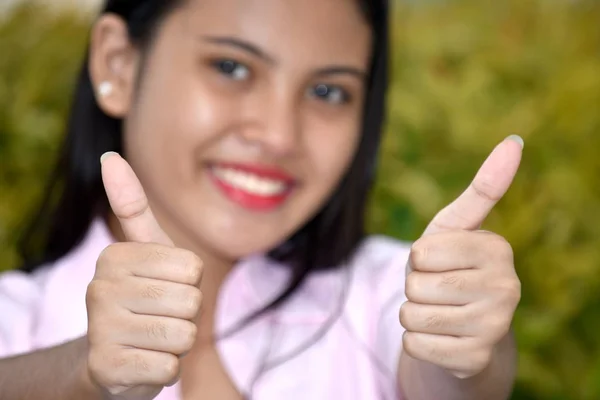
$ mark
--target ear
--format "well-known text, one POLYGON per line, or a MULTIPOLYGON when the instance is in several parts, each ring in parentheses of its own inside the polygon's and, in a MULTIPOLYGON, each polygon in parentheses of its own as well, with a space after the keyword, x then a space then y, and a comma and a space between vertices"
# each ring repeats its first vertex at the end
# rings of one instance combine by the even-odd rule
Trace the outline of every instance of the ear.
POLYGON ((91 35, 91 41, 88 66, 92 83, 95 89, 98 105, 107 115, 120 119, 126 117, 132 105, 138 68, 139 58, 138 51, 130 41, 125 21, 116 15, 106 14, 101 16, 94 25, 91 35))

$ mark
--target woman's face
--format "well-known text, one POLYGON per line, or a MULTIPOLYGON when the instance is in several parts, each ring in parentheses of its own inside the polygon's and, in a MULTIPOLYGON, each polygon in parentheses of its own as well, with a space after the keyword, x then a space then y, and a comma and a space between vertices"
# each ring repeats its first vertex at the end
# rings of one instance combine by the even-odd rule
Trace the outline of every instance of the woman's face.
POLYGON ((253 253, 266 251, 281 243, 310 219, 330 197, 349 166, 360 138, 365 85, 369 64, 371 32, 356 0, 193 0, 169 16, 159 30, 151 47, 142 59, 117 50, 122 44, 107 21, 103 34, 99 22, 91 62, 95 84, 113 78, 118 82, 114 93, 100 103, 108 113, 124 118, 124 144, 126 156, 144 186, 154 212, 162 226, 179 244, 195 246, 231 261, 253 253), (122 73, 135 63, 138 76, 122 73), (94 62, 107 64, 108 68, 94 68, 94 62))

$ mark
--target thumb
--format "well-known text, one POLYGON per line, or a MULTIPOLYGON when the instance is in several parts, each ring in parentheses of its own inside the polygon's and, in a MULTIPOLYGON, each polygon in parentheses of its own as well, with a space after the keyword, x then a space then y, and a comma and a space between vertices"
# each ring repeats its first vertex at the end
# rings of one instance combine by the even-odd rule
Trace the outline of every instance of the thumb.
POLYGON ((159 225, 150 209, 147 197, 139 180, 130 166, 121 156, 113 152, 107 152, 101 158, 102 179, 108 199, 113 212, 119 221, 127 240, 137 242, 155 243, 170 246, 174 246, 172 241, 159 225))
POLYGON ((450 230, 475 230, 480 228, 488 214, 508 190, 517 172, 521 159, 523 147, 523 141, 521 137, 514 135, 508 137, 495 148, 483 163, 472 182, 460 196, 437 214, 426 228, 424 235, 450 230))
MULTIPOLYGON (((424 231, 423 236, 451 230, 476 230, 480 228, 487 216, 496 204, 505 194, 513 181, 520 164, 523 147, 523 138, 514 135, 508 137, 495 148, 483 163, 472 182, 460 196, 437 214, 424 231)), ((406 266, 406 276, 412 272, 411 256, 406 266)))

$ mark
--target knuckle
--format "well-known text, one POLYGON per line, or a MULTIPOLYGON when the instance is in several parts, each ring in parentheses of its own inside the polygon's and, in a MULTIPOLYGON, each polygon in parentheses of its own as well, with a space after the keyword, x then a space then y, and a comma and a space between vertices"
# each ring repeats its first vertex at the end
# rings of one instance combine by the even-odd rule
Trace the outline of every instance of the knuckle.
POLYGON ((425 262, 428 256, 429 251, 429 247, 426 242, 425 238, 421 238, 414 242, 411 248, 409 259, 411 265, 413 269, 418 270, 421 265, 425 262))
POLYGON ((516 304, 517 303, 520 302, 522 294, 522 288, 521 283, 519 279, 512 279, 510 284, 508 285, 507 289, 507 293, 508 293, 510 298, 514 300, 516 304))
POLYGON ((115 249, 116 247, 114 243, 103 249, 100 253, 97 259, 96 264, 96 271, 102 271, 114 264, 117 257, 115 257, 115 249))
POLYGON ((152 321, 143 325, 143 329, 147 336, 151 339, 166 340, 168 335, 168 329, 166 325, 161 321, 152 321))
POLYGON ((496 333, 503 330, 506 323, 506 318, 496 313, 489 315, 485 318, 485 327, 487 332, 492 332, 496 333))
POLYGON ((454 288, 460 291, 464 291, 467 285, 467 280, 465 276, 455 273, 444 273, 441 277, 441 286, 444 287, 449 286, 454 288))
POLYGON ((151 365, 149 361, 144 357, 143 353, 137 353, 132 356, 131 363, 136 375, 146 375, 151 369, 151 365))
POLYGON ((202 276, 203 268, 203 263, 199 256, 192 252, 187 250, 182 250, 182 259, 184 264, 185 270, 186 278, 191 284, 195 284, 200 282, 202 276))
POLYGON ((103 249, 100 253, 98 257, 97 262, 98 267, 105 265, 108 265, 112 263, 116 246, 116 244, 111 244, 103 249))
POLYGON ((166 291, 164 287, 158 284, 146 284, 142 289, 140 294, 142 298, 153 300, 158 300, 164 297, 166 291))
POLYGON ((420 279, 418 273, 412 272, 406 277, 405 288, 405 294, 408 300, 416 300, 416 295, 417 297, 420 290, 420 279))
POLYGON ((408 302, 404 302, 400 308, 399 313, 399 319, 401 326, 402 326, 406 329, 410 329, 410 322, 409 311, 410 303, 408 302))
POLYGON ((492 341, 494 342, 505 336, 509 332, 511 323, 511 318, 505 314, 496 314, 492 315, 489 315, 486 320, 486 331, 492 333, 492 341))
POLYGON ((129 243, 121 243, 119 242, 111 244, 102 250, 98 257, 97 262, 98 268, 110 268, 115 265, 120 264, 128 252, 129 243))
POLYGON ((196 340, 197 334, 197 327, 194 323, 187 321, 182 321, 184 322, 181 328, 180 341, 181 339, 181 346, 180 353, 184 353, 190 350, 193 346, 196 340))
POLYGON ((511 278, 500 279, 496 280, 495 287, 496 285, 496 290, 500 293, 505 305, 511 306, 515 306, 520 302, 521 296, 521 283, 519 279, 515 277, 509 277, 511 278))
POLYGON ((124 354, 120 352, 115 353, 117 354, 107 355, 108 361, 108 363, 107 368, 108 366, 110 371, 115 371, 119 370, 125 366, 129 363, 129 357, 128 357, 124 354))
POLYGON ((113 286, 108 282, 103 280, 93 279, 88 285, 86 293, 86 303, 89 307, 90 305, 100 303, 105 301, 114 297, 114 290, 113 286))
POLYGON ((141 245, 137 243, 115 243, 108 246, 101 252, 96 261, 96 270, 95 277, 104 277, 110 279, 117 279, 121 276, 127 274, 127 268, 139 253, 138 248, 141 245))
POLYGON ((122 384, 120 380, 122 367, 128 363, 125 358, 120 354, 112 354, 105 349, 90 349, 88 356, 88 370, 92 379, 102 386, 107 388, 116 386, 122 384))
POLYGON ((444 315, 436 312, 426 316, 424 319, 424 324, 427 329, 432 329, 432 330, 445 328, 448 324, 448 318, 444 315))
POLYGON ((435 345, 432 345, 428 351, 430 360, 434 361, 434 362, 442 364, 446 364, 453 359, 454 355, 451 349, 450 349, 435 345))
POLYGON ((179 375, 180 366, 179 359, 173 355, 165 354, 165 359, 160 361, 162 361, 161 364, 163 370, 161 375, 163 376, 162 383, 166 384, 175 380, 179 375))
POLYGON ((188 292, 185 296, 184 304, 183 308, 186 315, 189 319, 191 319, 197 316, 201 308, 202 302, 202 292, 198 289, 194 287, 190 287, 188 292))
POLYGON ((136 382, 139 382, 139 376, 147 375, 151 367, 147 359, 141 353, 125 354, 121 353, 110 357, 110 361, 107 370, 110 377, 106 382, 105 386, 111 395, 118 395, 127 389, 136 385, 136 382))
POLYGON ((514 252, 511 244, 507 240, 507 239, 502 236, 495 234, 490 235, 492 243, 491 244, 502 261, 512 262, 514 256, 514 252))
POLYGON ((148 258, 152 260, 159 261, 161 262, 167 260, 169 256, 169 249, 165 248, 161 246, 157 246, 155 245, 153 249, 148 249, 148 258))

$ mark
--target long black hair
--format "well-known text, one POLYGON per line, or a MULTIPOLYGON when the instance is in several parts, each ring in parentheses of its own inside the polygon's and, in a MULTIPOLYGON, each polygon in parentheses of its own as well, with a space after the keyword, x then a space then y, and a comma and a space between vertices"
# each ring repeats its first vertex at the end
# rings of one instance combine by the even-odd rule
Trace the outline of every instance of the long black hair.
MULTIPOLYGON (((122 151, 122 122, 106 115, 98 106, 88 69, 86 56, 78 78, 64 143, 41 204, 20 241, 20 251, 23 261, 22 270, 32 272, 41 266, 60 259, 82 242, 93 220, 100 216, 107 217, 109 210, 109 204, 103 187, 99 158, 106 151, 122 151)), ((373 32, 372 54, 360 144, 348 172, 331 198, 317 214, 283 244, 269 253, 269 257, 291 269, 291 278, 285 290, 261 312, 276 308, 297 290, 311 271, 338 268, 350 257, 365 234, 365 216, 369 192, 373 181, 378 148, 383 127, 388 79, 388 0, 357 0, 373 32)), ((162 20, 184 0, 107 0, 103 12, 116 14, 126 22, 131 41, 143 50, 149 45, 162 20)))

